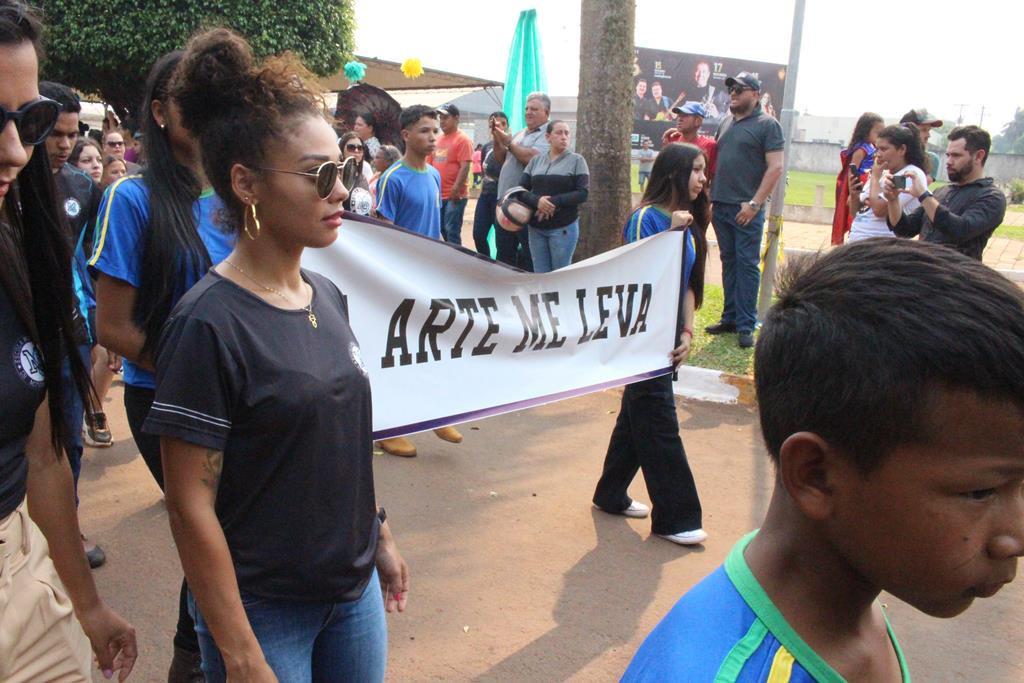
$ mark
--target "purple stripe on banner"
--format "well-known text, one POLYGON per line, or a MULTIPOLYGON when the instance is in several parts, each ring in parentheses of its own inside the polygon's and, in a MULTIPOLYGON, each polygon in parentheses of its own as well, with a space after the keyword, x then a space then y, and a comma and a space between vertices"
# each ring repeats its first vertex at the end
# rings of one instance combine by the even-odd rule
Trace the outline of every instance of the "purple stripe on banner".
POLYGON ((548 395, 472 411, 378 431, 373 433, 373 440, 384 439, 412 434, 442 427, 538 406, 648 379, 671 373, 673 368, 667 367, 586 387, 572 389, 548 395))

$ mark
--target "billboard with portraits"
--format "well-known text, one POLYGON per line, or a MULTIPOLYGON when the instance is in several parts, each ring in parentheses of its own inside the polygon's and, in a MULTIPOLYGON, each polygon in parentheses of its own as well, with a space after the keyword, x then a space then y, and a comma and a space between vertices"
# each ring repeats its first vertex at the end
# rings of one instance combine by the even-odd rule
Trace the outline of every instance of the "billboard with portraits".
POLYGON ((729 96, 725 83, 726 78, 742 72, 754 74, 762 82, 761 105, 765 112, 777 118, 781 108, 787 65, 710 55, 677 52, 657 49, 637 47, 634 51, 634 118, 632 146, 638 149, 643 138, 649 138, 655 150, 660 148, 663 131, 675 125, 675 116, 670 109, 689 101, 700 102, 708 113, 701 130, 702 134, 713 135, 721 121, 729 112, 729 96))

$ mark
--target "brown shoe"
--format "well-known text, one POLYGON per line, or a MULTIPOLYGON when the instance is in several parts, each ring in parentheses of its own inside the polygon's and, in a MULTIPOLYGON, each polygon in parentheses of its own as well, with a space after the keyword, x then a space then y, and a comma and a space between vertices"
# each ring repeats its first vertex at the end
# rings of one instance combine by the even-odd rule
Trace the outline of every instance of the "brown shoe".
POLYGON ((401 457, 414 457, 418 454, 415 445, 408 439, 404 437, 393 437, 395 438, 383 439, 377 442, 377 445, 385 452, 389 454, 401 457))
POLYGON ((444 427, 433 430, 436 435, 441 439, 453 443, 461 443, 463 440, 463 435, 453 427, 449 426, 448 427, 444 427))

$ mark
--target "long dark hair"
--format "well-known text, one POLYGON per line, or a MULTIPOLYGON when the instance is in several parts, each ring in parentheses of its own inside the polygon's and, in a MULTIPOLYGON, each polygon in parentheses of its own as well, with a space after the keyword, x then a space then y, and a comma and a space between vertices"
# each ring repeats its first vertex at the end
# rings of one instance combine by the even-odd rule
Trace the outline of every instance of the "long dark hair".
MULTIPOLYGON (((885 138, 895 147, 906 146, 905 163, 913 165, 925 172, 929 172, 917 129, 909 124, 889 125, 880 132, 879 138, 885 138)), ((894 173, 900 169, 889 169, 894 173)))
POLYGON ((641 202, 641 206, 660 205, 675 210, 689 210, 694 218, 693 233, 696 250, 696 258, 690 278, 690 286, 694 291, 697 309, 703 304, 705 265, 707 251, 706 231, 709 223, 710 203, 706 191, 702 191, 694 201, 689 199, 689 183, 695 160, 705 155, 697 146, 687 143, 671 143, 662 148, 655 160, 641 202))
MULTIPOLYGON (((70 232, 57 205, 57 193, 46 149, 36 149, 28 163, 20 172, 3 205, 3 216, 0 228, 0 280, 16 312, 42 355, 51 428, 51 440, 58 456, 69 446, 70 428, 63 414, 64 393, 76 390, 84 397, 92 390, 89 375, 78 354, 72 313, 73 309, 70 232), (66 355, 71 369, 72 386, 65 386, 60 366, 66 355)), ((0 45, 15 45, 29 41, 40 54, 41 26, 39 20, 27 6, 17 0, 3 0, 0 4, 0 45)))
POLYGON ((141 264, 141 281, 134 311, 135 322, 146 336, 141 353, 150 353, 155 350, 162 326, 169 315, 173 304, 183 293, 180 289, 184 281, 201 277, 211 265, 210 257, 199 235, 193 209, 202 189, 194 173, 175 158, 166 129, 160 127, 151 110, 152 101, 159 101, 166 104, 171 101, 169 86, 172 77, 184 54, 180 50, 163 55, 153 66, 148 77, 143 101, 140 109, 141 129, 146 146, 147 164, 143 174, 149 193, 149 222, 141 264))
POLYGON ((851 153, 856 145, 863 142, 867 142, 867 138, 872 128, 878 123, 884 122, 883 118, 879 115, 873 112, 866 112, 861 115, 856 124, 847 148, 851 153))

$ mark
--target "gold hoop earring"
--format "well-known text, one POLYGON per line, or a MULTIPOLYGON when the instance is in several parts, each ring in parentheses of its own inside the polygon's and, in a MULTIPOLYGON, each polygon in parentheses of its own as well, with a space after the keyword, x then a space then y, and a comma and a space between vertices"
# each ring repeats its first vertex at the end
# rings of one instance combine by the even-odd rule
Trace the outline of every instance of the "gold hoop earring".
POLYGON ((244 232, 250 240, 254 240, 258 238, 261 228, 261 226, 257 216, 255 203, 249 205, 249 214, 243 214, 243 224, 244 232), (250 230, 248 218, 250 213, 255 229, 255 234, 250 230))

